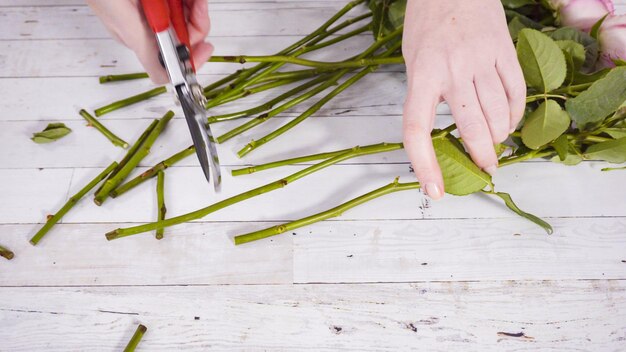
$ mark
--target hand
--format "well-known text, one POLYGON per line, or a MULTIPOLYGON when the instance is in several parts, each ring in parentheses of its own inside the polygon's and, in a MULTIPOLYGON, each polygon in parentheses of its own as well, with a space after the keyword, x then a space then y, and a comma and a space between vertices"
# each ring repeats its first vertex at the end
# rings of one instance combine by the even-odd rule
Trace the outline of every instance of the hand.
POLYGON ((437 104, 444 100, 448 102, 463 141, 474 162, 489 174, 496 170, 498 160, 493 146, 505 140, 516 127, 523 115, 525 107, 526 86, 513 43, 509 34, 502 5, 499 0, 461 1, 457 0, 409 0, 406 11, 403 42, 403 54, 407 65, 408 88, 403 117, 404 145, 417 176, 427 194, 435 200, 444 195, 444 184, 430 136, 433 126, 437 104))
MULTIPOLYGON (((158 48, 154 34, 149 27, 143 14, 139 0, 86 0, 89 5, 115 39, 134 51, 143 66, 153 82, 160 84, 168 82, 167 74, 159 62, 158 57, 158 48)), ((194 64, 197 70, 205 63, 212 54, 213 46, 205 41, 210 28, 210 23, 208 15, 207 0, 184 0, 183 2, 187 16, 189 37, 192 47, 192 54, 194 64)))

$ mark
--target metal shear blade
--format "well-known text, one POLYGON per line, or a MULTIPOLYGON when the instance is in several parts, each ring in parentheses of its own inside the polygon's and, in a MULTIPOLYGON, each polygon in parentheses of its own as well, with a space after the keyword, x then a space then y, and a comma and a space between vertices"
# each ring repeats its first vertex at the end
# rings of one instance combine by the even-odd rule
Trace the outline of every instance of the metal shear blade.
POLYGON ((178 96, 185 116, 201 167, 208 182, 212 183, 216 192, 220 192, 221 178, 221 172, 219 166, 219 161, 214 138, 206 121, 206 116, 204 108, 195 103, 193 96, 186 85, 181 84, 175 87, 178 96))

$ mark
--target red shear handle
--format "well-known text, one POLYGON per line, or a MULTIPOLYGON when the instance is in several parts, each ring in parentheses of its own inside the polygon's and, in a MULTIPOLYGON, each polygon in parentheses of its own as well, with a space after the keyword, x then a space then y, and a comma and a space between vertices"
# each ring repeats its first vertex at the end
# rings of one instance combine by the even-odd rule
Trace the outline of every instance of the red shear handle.
POLYGON ((179 41, 187 47, 191 56, 191 47, 182 0, 141 0, 141 2, 145 16, 150 27, 154 33, 165 31, 172 25, 179 41))
POLYGON ((188 31, 186 18, 185 18, 182 0, 167 0, 169 4, 170 13, 170 17, 171 23, 177 35, 179 41, 187 47, 191 54, 191 48, 188 31))
POLYGON ((143 8, 144 14, 151 29, 156 33, 164 31, 168 29, 170 25, 170 17, 169 6, 165 0, 140 0, 143 8))

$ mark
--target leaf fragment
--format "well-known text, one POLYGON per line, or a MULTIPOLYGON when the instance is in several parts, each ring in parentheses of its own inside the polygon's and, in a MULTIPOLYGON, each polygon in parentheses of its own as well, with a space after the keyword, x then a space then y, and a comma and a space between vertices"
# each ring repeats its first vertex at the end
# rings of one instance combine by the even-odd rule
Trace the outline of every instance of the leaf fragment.
POLYGON ((31 139, 36 143, 40 144, 53 142, 69 134, 72 130, 66 126, 62 123, 49 123, 43 131, 34 133, 31 139))

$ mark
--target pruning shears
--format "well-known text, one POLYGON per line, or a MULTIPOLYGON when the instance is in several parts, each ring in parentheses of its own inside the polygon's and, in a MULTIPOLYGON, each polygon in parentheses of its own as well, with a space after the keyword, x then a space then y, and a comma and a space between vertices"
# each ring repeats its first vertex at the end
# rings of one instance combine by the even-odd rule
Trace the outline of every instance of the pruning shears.
POLYGON ((182 0, 141 0, 143 11, 149 25, 156 37, 160 53, 159 58, 167 73, 183 111, 189 128, 197 156, 207 181, 212 185, 217 193, 220 189, 221 175, 215 141, 207 121, 206 112, 204 108, 206 101, 202 87, 198 84, 192 59, 190 42, 183 7, 182 0))

